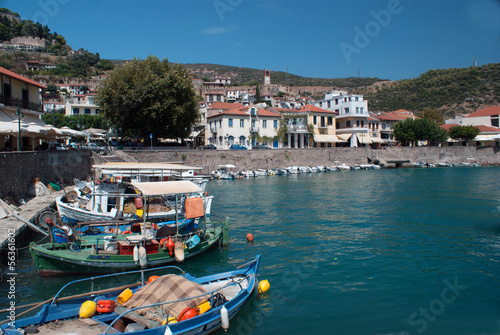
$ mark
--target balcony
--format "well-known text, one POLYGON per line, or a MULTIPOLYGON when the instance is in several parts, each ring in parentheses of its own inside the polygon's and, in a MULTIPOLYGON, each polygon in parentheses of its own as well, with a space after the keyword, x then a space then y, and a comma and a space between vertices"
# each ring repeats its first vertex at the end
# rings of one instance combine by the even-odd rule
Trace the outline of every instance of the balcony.
POLYGON ((212 133, 217 134, 217 128, 215 127, 211 127, 210 130, 212 133))
POLYGON ((253 133, 257 133, 259 132, 259 128, 255 126, 251 126, 250 128, 250 132, 253 133))
POLYGON ((27 109, 32 111, 43 112, 43 105, 39 103, 35 103, 27 101, 24 101, 20 99, 8 97, 6 95, 4 98, 3 94, 0 94, 0 103, 3 103, 5 107, 6 106, 18 107, 19 106, 24 109, 27 109))

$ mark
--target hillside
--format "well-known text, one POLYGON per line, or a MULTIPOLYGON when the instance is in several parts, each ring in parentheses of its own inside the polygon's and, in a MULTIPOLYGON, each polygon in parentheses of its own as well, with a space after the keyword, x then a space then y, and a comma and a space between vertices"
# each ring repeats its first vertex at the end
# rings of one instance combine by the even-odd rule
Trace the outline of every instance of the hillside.
MULTIPOLYGON (((238 85, 261 84, 263 81, 263 70, 249 68, 210 64, 183 64, 194 76, 200 79, 207 78, 211 80, 216 76, 221 77, 230 77, 232 81, 233 85, 238 85)), ((378 78, 356 78, 358 77, 329 79, 323 78, 314 78, 304 77, 279 71, 271 71, 271 83, 292 86, 325 86, 347 88, 354 88, 368 86, 382 80, 378 78)))
POLYGON ((358 89, 357 93, 362 93, 369 102, 370 111, 391 111, 399 109, 404 109, 414 111, 421 111, 428 107, 440 110, 445 116, 451 116, 469 113, 485 106, 500 104, 500 63, 494 63, 478 67, 461 68, 455 69, 431 70, 414 79, 402 80, 383 85, 374 89, 358 89))

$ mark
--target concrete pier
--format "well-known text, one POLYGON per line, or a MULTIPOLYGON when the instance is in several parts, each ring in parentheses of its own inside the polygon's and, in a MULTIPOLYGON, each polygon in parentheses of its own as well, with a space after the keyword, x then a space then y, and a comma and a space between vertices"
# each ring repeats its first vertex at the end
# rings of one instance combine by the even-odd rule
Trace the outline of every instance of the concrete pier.
MULTIPOLYGON (((13 236, 16 249, 27 246, 37 234, 35 231, 30 228, 21 220, 11 215, 7 216, 7 217, 0 219, 0 264, 6 264, 9 248, 13 243, 13 236)), ((26 203, 20 206, 20 211, 12 210, 14 212, 24 219, 29 221, 50 206, 54 206, 56 197, 64 195, 64 191, 56 191, 58 192, 53 191, 49 194, 29 199, 26 203)), ((73 188, 67 188, 66 191, 69 191, 73 188)), ((16 254, 16 261, 17 259, 17 252, 16 254)))

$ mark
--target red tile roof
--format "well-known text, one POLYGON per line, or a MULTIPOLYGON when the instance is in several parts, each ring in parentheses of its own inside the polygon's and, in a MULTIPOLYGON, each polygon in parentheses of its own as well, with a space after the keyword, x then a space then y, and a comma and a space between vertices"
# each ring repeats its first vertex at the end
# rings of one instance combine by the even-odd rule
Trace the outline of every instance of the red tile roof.
POLYGON ((240 109, 227 109, 229 110, 224 110, 223 112, 213 115, 207 117, 207 119, 223 115, 231 115, 244 116, 248 116, 248 114, 240 109))
POLYGON ((500 115, 500 106, 490 106, 492 107, 487 107, 464 117, 480 117, 485 116, 500 115))
POLYGON ((30 79, 24 77, 16 73, 6 69, 2 67, 0 67, 0 74, 3 75, 8 76, 23 82, 27 84, 32 85, 38 87, 42 89, 43 89, 47 88, 43 85, 30 79))
POLYGON ((305 105, 301 110, 301 111, 306 112, 311 112, 333 114, 337 114, 336 112, 332 111, 331 111, 317 107, 313 105, 305 105))
MULTIPOLYGON (((477 128, 482 132, 480 133, 492 132, 496 133, 500 133, 500 128, 490 126, 482 125, 476 125, 478 126, 473 126, 477 128)), ((461 126, 457 124, 445 124, 440 126, 443 129, 447 131, 449 131, 451 127, 456 126, 461 126)))
POLYGON ((226 110, 238 108, 243 108, 244 106, 238 103, 231 103, 215 102, 209 106, 209 109, 213 109, 226 110))
POLYGON ((258 116, 269 117, 281 117, 281 115, 277 113, 264 109, 258 109, 257 114, 258 116))

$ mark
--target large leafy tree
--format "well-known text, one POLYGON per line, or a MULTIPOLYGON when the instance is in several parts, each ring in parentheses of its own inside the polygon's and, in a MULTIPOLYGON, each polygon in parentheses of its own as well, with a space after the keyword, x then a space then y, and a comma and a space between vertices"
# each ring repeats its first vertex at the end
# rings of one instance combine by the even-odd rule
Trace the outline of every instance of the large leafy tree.
POLYGON ((475 138, 481 132, 479 128, 472 126, 462 126, 458 125, 456 126, 450 127, 449 132, 451 138, 456 139, 467 141, 475 138))
POLYGON ((181 65, 169 63, 167 59, 161 61, 156 57, 150 56, 144 60, 134 60, 112 71, 109 77, 105 79, 102 87, 98 92, 98 102, 107 120, 125 136, 138 136, 149 139, 150 133, 155 138, 185 138, 189 135, 191 127, 198 118, 198 103, 189 73, 181 65))
POLYGON ((405 145, 416 145, 417 141, 427 141, 431 145, 435 145, 446 140, 447 138, 447 132, 437 126, 434 122, 424 118, 425 119, 405 119, 394 124, 394 133, 395 139, 405 145))

